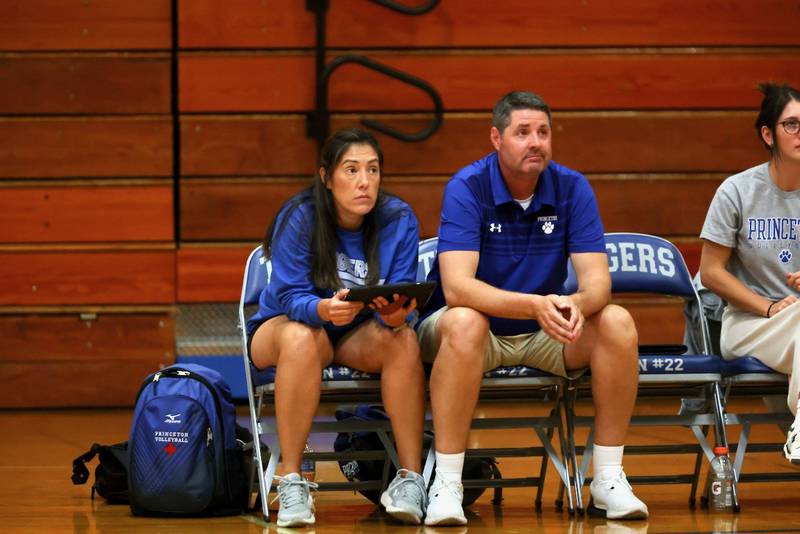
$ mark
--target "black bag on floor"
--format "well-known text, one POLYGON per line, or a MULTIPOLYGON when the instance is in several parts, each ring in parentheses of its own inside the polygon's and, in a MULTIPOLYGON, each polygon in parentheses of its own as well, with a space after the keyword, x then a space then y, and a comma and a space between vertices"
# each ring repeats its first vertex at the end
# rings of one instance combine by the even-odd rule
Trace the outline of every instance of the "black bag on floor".
MULTIPOLYGON (((346 432, 338 433, 334 443, 335 452, 375 450, 385 450, 376 432, 346 432)), ((349 481, 381 480, 383 475, 384 460, 338 460, 341 471, 349 481)), ((482 479, 500 479, 502 476, 494 458, 465 457, 462 475, 463 480, 482 479)), ((390 420, 382 406, 361 404, 354 406, 339 406, 334 414, 339 422, 350 419, 371 421, 372 420, 390 420)), ((484 492, 486 488, 464 488, 463 505, 467 506, 475 502, 484 492)), ((361 494, 377 505, 380 501, 380 492, 375 490, 359 490, 361 494)), ((432 442, 433 433, 426 431, 423 436, 423 450, 427 450, 432 442)), ((390 465, 388 481, 392 480, 396 473, 395 467, 390 465)), ((501 498, 501 488, 496 488, 495 499, 498 503, 501 498)))
POLYGON ((129 504, 128 481, 128 441, 111 445, 101 445, 96 443, 91 446, 90 450, 80 456, 73 461, 73 470, 71 479, 74 485, 86 484, 90 474, 85 464, 93 459, 97 454, 99 462, 95 470, 95 480, 91 490, 91 498, 94 499, 95 492, 105 499, 110 504, 129 504))

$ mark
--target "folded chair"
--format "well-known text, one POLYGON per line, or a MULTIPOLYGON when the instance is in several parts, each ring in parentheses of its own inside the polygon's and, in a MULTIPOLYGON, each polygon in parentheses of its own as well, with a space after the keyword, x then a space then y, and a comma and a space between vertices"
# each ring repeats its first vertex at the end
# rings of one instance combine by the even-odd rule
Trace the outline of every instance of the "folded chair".
MULTIPOLYGON (((514 400, 521 403, 544 402, 552 406, 548 415, 537 417, 497 417, 473 419, 471 428, 475 430, 487 430, 530 429, 538 438, 540 445, 515 448, 484 448, 467 450, 465 455, 476 457, 542 457, 538 474, 514 479, 499 479, 463 480, 464 487, 495 487, 495 504, 499 504, 501 497, 499 487, 538 487, 534 503, 537 510, 541 508, 542 496, 548 463, 552 463, 566 489, 569 513, 574 512, 570 477, 565 459, 567 455, 567 445, 562 422, 562 398, 567 379, 524 366, 496 368, 485 373, 481 386, 480 398, 481 402, 514 400), (553 433, 556 433, 561 452, 557 452, 552 443, 553 433)), ((424 280, 430 270, 436 255, 438 238, 430 238, 420 242, 417 280, 424 280)), ((424 469, 424 475, 427 481, 434 467, 434 448, 432 444, 424 469)), ((564 504, 560 492, 555 502, 558 509, 564 504)))
MULTIPOLYGON (((626 456, 638 454, 695 454, 694 467, 692 473, 679 475, 627 476, 631 484, 691 484, 689 503, 694 506, 703 454, 710 462, 713 457, 713 450, 707 439, 709 428, 714 427, 717 445, 728 446, 722 417, 721 360, 710 352, 708 328, 704 314, 698 314, 698 331, 702 333, 702 350, 696 354, 686 354, 686 346, 664 345, 639 346, 639 396, 667 396, 676 400, 676 415, 634 415, 630 426, 673 426, 689 428, 696 439, 692 443, 659 445, 629 445, 624 448, 626 456), (681 402, 684 397, 701 398, 701 402, 681 402)), ((683 258, 678 249, 668 241, 656 236, 634 233, 610 233, 605 235, 613 294, 634 293, 678 297, 699 303, 699 298, 683 258)), ((586 475, 592 454, 594 417, 575 416, 575 401, 579 391, 585 391, 590 384, 591 377, 589 373, 569 384, 569 393, 565 395, 567 427, 571 466, 575 477, 576 501, 579 510, 583 510, 582 487, 591 480, 586 475), (589 427, 589 433, 584 447, 576 447, 574 440, 575 427, 589 427), (578 465, 577 454, 582 454, 582 463, 578 465)), ((574 271, 570 264, 568 280, 565 285, 565 294, 572 294, 578 289, 574 271)), ((739 506, 734 492, 735 506, 739 506)))
MULTIPOLYGON (((251 425, 256 442, 260 442, 262 437, 277 437, 277 429, 273 422, 262 419, 261 412, 264 404, 273 400, 275 367, 259 371, 251 364, 245 329, 247 319, 257 305, 262 290, 269 282, 271 263, 263 257, 261 246, 251 252, 246 262, 238 311, 251 425)), ((385 451, 323 452, 307 453, 307 457, 314 460, 384 460, 383 480, 344 482, 318 482, 320 490, 339 490, 343 489, 364 490, 382 490, 388 482, 389 460, 396 466, 400 464, 389 433, 391 429, 389 421, 371 421, 352 420, 346 421, 313 422, 310 433, 328 433, 369 431, 376 432, 385 448, 385 451)), ((322 401, 334 400, 352 402, 380 402, 380 376, 361 372, 344 366, 333 364, 322 371, 322 401)), ((265 518, 269 520, 268 497, 280 456, 279 440, 273 439, 274 445, 265 460, 261 447, 253 447, 253 460, 250 475, 250 508, 255 506, 256 491, 260 493, 262 512, 265 518)))

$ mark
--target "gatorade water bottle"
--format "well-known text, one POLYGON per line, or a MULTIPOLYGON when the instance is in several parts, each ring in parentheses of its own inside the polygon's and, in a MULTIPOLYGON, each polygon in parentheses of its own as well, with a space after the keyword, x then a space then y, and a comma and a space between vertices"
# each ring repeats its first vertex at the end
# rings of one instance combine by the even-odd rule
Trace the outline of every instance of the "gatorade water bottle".
POLYGON ((733 508, 733 484, 734 476, 732 463, 728 455, 728 451, 727 447, 715 447, 714 452, 715 456, 711 463, 709 474, 708 486, 710 490, 709 501, 709 509, 719 511, 731 511, 733 508))

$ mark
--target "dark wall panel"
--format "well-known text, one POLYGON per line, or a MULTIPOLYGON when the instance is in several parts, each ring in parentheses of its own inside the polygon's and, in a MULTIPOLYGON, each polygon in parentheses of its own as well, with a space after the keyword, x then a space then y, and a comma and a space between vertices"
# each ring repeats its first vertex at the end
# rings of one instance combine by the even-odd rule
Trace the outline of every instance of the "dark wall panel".
MULTIPOLYGON (((330 5, 327 28, 329 45, 335 47, 482 47, 583 46, 792 45, 800 43, 794 23, 800 15, 800 4, 794 0, 730 0, 723 3, 692 0, 623 0, 587 1, 505 0, 501 3, 478 0, 444 1, 424 16, 405 16, 364 0, 337 0, 330 5)), ((314 46, 314 15, 305 8, 305 3, 295 0, 193 0, 179 2, 180 41, 185 48, 293 48, 314 46)))
POLYGON ((11 243, 170 241, 174 240, 172 184, 164 185, 121 186, 64 186, 16 187, 4 189, 0 195, 0 242, 11 243))
MULTIPOLYGON (((698 235, 711 200, 723 177, 719 175, 589 175, 606 231, 631 231, 669 236, 698 235)), ((276 179, 234 180, 184 180, 181 185, 182 198, 181 225, 184 230, 183 239, 189 241, 214 241, 261 240, 265 229, 286 199, 306 185, 296 180, 276 179)), ((444 186, 449 176, 434 177, 387 177, 383 184, 386 190, 400 196, 412 206, 420 221, 420 230, 423 238, 437 235, 444 186)))
POLYGON ((174 351, 174 320, 169 313, 150 313, 144 314, 120 313, 78 314, 60 314, 0 315, 0 339, 4 339, 0 354, 0 362, 59 361, 78 360, 100 362, 107 359, 152 361, 172 358, 174 351), (136 339, 137 343, 131 343, 131 339, 136 339))
POLYGON ((4 0, 0 10, 0 50, 44 50, 151 49, 168 49, 171 43, 171 0, 83 0, 4 0))
MULTIPOLYGON (((705 112, 591 112, 555 113, 553 117, 554 133, 553 141, 554 159, 585 173, 708 172, 735 172, 765 160, 768 154, 759 144, 753 126, 755 112, 705 112)), ((302 115, 240 116, 184 116, 182 120, 182 169, 185 176, 210 176, 297 175, 306 180, 315 171, 316 151, 314 143, 304 135, 305 119, 302 115)), ((446 114, 442 127, 429 139, 420 143, 406 143, 378 134, 386 158, 385 168, 386 174, 450 174, 493 150, 489 141, 490 119, 489 114, 446 114)), ((405 131, 418 131, 429 119, 380 115, 375 117, 405 131)), ((358 124, 356 116, 341 115, 333 117, 332 130, 358 124)))
POLYGON ((173 250, 39 250, 0 251, 0 306, 20 306, 85 305, 89 304, 108 305, 172 304, 175 297, 175 256, 173 250))
POLYGON ((0 178, 127 177, 171 176, 172 172, 172 126, 169 117, 57 118, 0 118, 0 178))
POLYGON ((181 217, 182 239, 187 241, 220 240, 230 241, 245 239, 262 239, 266 228, 281 205, 293 195, 308 185, 306 181, 294 179, 257 179, 255 180, 182 180, 180 189, 181 193, 181 217))
MULTIPOLYGON (((240 295, 244 264, 249 253, 259 243, 252 241, 238 246, 196 245, 181 248, 178 252, 178 303, 209 302, 237 302, 240 295)), ((670 323, 665 331, 662 324, 657 322, 653 325, 643 324, 651 333, 641 339, 653 339, 653 344, 670 338, 675 342, 682 339, 683 323, 677 325, 670 323), (680 329, 680 336, 673 335, 680 329)), ((698 238, 674 239, 678 248, 686 259, 689 270, 695 272, 699 264, 699 254, 701 245, 698 238)), ((666 305, 671 311, 667 312, 670 322, 678 316, 682 322, 682 307, 674 301, 665 303, 660 299, 627 299, 624 304, 633 312, 633 305, 646 308, 655 303, 657 310, 666 305)))
MULTIPOLYGON (((559 51, 480 52, 370 53, 370 58, 423 79, 437 88, 448 111, 489 110, 501 95, 521 87, 530 89, 542 95, 555 110, 613 109, 752 109, 760 100, 754 88, 759 81, 775 79, 800 85, 796 51, 760 51, 741 52, 698 51, 693 52, 673 51, 656 53, 559 51)), ((203 55, 188 54, 181 57, 179 65, 180 105, 184 112, 303 111, 313 108, 313 57, 309 54, 283 54, 203 55)), ((425 110, 431 108, 429 97, 422 91, 357 65, 347 64, 330 77, 330 109, 342 111, 371 110, 425 110)))
POLYGON ((0 114, 99 114, 170 113, 170 58, 165 55, 108 54, 91 56, 79 55, 18 56, 0 57, 0 114))
POLYGON ((177 254, 177 303, 228 302, 239 301, 245 262, 249 254, 258 243, 254 242, 238 246, 182 247, 177 254))

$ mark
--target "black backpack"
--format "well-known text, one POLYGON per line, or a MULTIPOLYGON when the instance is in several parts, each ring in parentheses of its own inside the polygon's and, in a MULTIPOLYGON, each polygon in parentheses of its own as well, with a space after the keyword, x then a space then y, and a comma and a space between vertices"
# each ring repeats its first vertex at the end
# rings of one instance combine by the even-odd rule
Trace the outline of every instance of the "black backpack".
POLYGON ((95 480, 91 490, 91 497, 93 501, 95 493, 106 499, 109 504, 128 504, 129 500, 128 483, 128 441, 108 446, 95 443, 91 446, 90 450, 80 456, 73 461, 73 471, 71 479, 74 485, 85 484, 89 477, 89 472, 85 464, 93 459, 97 454, 99 462, 95 470, 95 480))
MULTIPOLYGON (((334 443, 335 452, 385 450, 378 436, 375 432, 344 432, 338 433, 334 443)), ((359 481, 382 480, 384 468, 384 460, 338 460, 342 472, 349 481, 359 481)), ((501 474, 495 459, 490 457, 466 457, 462 475, 463 480, 487 479, 502 479, 501 474)), ((382 406, 362 404, 356 405, 339 406, 335 412, 336 420, 341 421, 352 419, 369 421, 374 420, 390 420, 382 406)), ((467 506, 473 503, 482 495, 486 488, 464 488, 463 505, 467 506)), ((380 490, 358 490, 361 494, 377 505, 380 505, 380 490)), ((423 436, 423 451, 428 449, 433 440, 433 433, 426 431, 423 436)), ((502 488, 495 488, 494 503, 499 504, 502 499, 502 488)), ((387 481, 391 481, 396 473, 396 468, 390 464, 387 481)), ((430 482, 432 483, 435 477, 435 473, 430 482)))

